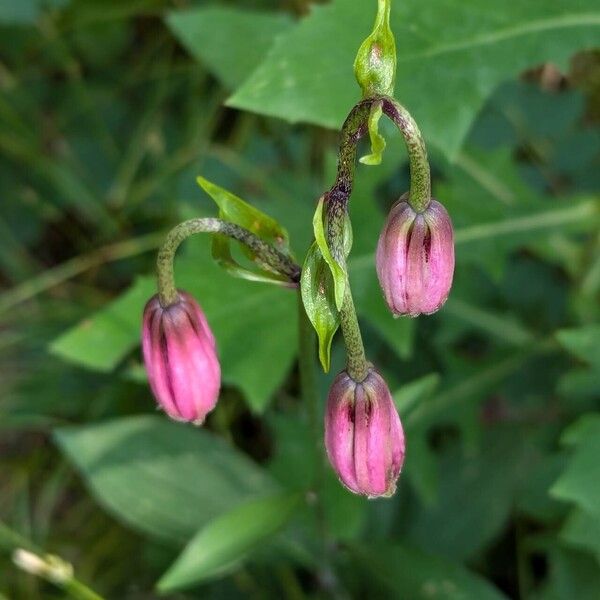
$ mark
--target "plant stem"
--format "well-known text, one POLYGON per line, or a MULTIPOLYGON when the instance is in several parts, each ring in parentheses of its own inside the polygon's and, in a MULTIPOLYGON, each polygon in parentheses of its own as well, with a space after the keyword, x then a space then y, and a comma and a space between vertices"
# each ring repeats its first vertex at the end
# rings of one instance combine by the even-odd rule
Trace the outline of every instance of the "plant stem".
POLYGON ((369 368, 369 364, 366 359, 364 347, 352 296, 349 281, 346 279, 346 288, 343 305, 340 311, 340 324, 345 344, 347 355, 347 364, 346 369, 348 374, 355 382, 360 383, 366 378, 369 368))
POLYGON ((178 296, 174 278, 174 258, 179 245, 189 236, 198 233, 219 233, 235 239, 250 248, 257 256, 257 261, 263 267, 282 275, 288 279, 291 284, 297 285, 300 277, 300 267, 284 254, 248 230, 232 223, 215 218, 197 218, 185 221, 172 229, 168 234, 158 253, 157 260, 158 290, 161 306, 166 307, 177 302, 178 296))
POLYGON ((431 202, 431 189, 430 168, 424 140, 416 123, 408 111, 397 101, 391 97, 381 97, 383 112, 395 123, 403 135, 409 159, 410 173, 410 181, 409 202, 416 212, 423 212, 431 202))
POLYGON ((20 552, 25 555, 30 566, 25 569, 22 562, 19 566, 29 573, 42 578, 62 589, 70 596, 77 600, 103 600, 102 596, 98 594, 71 574, 72 568, 69 564, 58 557, 45 554, 29 540, 13 530, 0 521, 0 549, 12 553, 14 558, 16 552, 20 552))

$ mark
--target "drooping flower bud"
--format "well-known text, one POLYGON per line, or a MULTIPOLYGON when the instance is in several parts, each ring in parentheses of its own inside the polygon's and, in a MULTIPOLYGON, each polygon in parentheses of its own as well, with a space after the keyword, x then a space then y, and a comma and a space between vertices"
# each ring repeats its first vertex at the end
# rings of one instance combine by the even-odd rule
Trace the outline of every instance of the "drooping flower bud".
POLYGON ((330 462, 342 483, 352 492, 370 497, 390 496, 395 492, 396 484, 404 461, 405 447, 404 432, 389 390, 383 379, 372 367, 364 381, 357 383, 344 371, 336 376, 329 393, 325 417, 325 445, 330 462))
POLYGON ((417 316, 422 313, 430 314, 438 310, 447 299, 452 283, 454 268, 454 248, 452 223, 446 209, 434 198, 423 212, 417 213, 409 203, 405 194, 392 207, 379 239, 376 257, 376 264, 379 281, 389 308, 396 316, 401 315, 417 316))
POLYGON ((144 310, 142 333, 142 348, 145 365, 151 389, 161 408, 173 419, 201 424, 207 415, 215 407, 219 393, 221 376, 215 341, 202 310, 196 301, 187 293, 178 291, 179 298, 177 302, 166 307, 162 307, 157 294, 148 301, 144 310))

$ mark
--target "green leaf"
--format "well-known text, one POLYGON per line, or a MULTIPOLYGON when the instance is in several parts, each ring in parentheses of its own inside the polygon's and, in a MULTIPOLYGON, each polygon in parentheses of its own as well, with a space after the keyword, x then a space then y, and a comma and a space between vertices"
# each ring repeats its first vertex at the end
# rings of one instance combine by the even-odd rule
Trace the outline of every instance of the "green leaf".
POLYGON ((61 8, 67 4, 70 0, 20 0, 17 2, 14 0, 0 0, 0 24, 13 25, 18 24, 22 25, 33 24, 45 7, 54 8, 61 8))
POLYGON ((233 569, 256 547, 264 543, 278 532, 290 519, 298 507, 302 497, 300 493, 281 493, 244 503, 208 522, 191 540, 180 555, 161 578, 157 585, 158 589, 163 592, 168 592, 189 587, 225 573, 233 569))
POLYGON ((275 483, 254 463, 207 430, 170 422, 166 418, 150 416, 122 418, 94 425, 62 428, 55 431, 55 438, 61 449, 82 475, 91 492, 104 507, 129 526, 155 537, 177 543, 185 542, 201 527, 217 516, 252 498, 258 497, 275 490, 275 483))
MULTIPOLYGON (((289 241, 287 232, 277 221, 223 188, 210 182, 202 177, 198 177, 197 181, 204 191, 211 196, 219 208, 219 218, 231 222, 247 229, 275 247, 285 254, 289 255, 289 241)), ((266 265, 247 246, 242 246, 242 252, 262 269, 260 273, 243 268, 234 260, 230 249, 232 241, 227 237, 216 234, 213 238, 212 247, 212 256, 229 274, 242 278, 254 281, 288 285, 288 280, 280 275, 274 272, 266 265)))
MULTIPOLYGON (((600 27, 600 14, 595 0, 583 0, 575 4, 568 0, 554 0, 542 3, 519 0, 500 6, 493 0, 479 0, 475 7, 472 3, 450 4, 442 0, 432 0, 426 4, 416 0, 392 3, 391 24, 397 44, 396 88, 400 100, 411 111, 426 139, 436 145, 450 158, 456 155, 477 114, 487 99, 500 83, 535 65, 550 62, 563 66, 575 51, 596 46, 600 27)), ((369 30, 375 9, 374 4, 352 0, 337 0, 325 6, 314 6, 309 15, 291 30, 277 38, 265 59, 227 102, 232 106, 296 122, 301 121, 338 129, 356 100, 358 91, 352 73, 352 65, 356 51, 369 30)))
MULTIPOLYGON (((296 354, 296 309, 295 294, 288 290, 258 286, 230 277, 213 263, 205 248, 200 243, 197 248, 191 247, 188 256, 176 259, 177 286, 191 293, 199 302, 206 314, 211 328, 215 334, 224 382, 239 386, 246 395, 250 408, 261 412, 268 404, 272 395, 286 376, 296 354), (241 339, 252 340, 251 352, 246 344, 240 344, 241 339), (277 362, 271 359, 277 355, 277 362)), ((138 280, 134 288, 94 315, 89 317, 61 336, 51 346, 64 359, 95 370, 110 370, 120 363, 125 355, 139 344, 142 311, 145 303, 156 291, 155 278, 143 277, 138 280)), ((148 390, 148 403, 152 401, 148 390)))
POLYGON ((339 312, 335 304, 333 279, 331 271, 324 259, 316 242, 313 242, 306 256, 301 275, 301 291, 303 303, 308 317, 318 335, 319 349, 319 358, 325 372, 329 372, 330 364, 331 343, 340 323, 339 312))
POLYGON ((467 598, 481 600, 501 600, 506 597, 481 577, 469 571, 459 564, 431 554, 427 554, 418 548, 405 545, 378 543, 351 548, 351 552, 355 560, 355 565, 368 572, 370 577, 385 593, 373 595, 377 598, 404 598, 412 600, 463 600, 467 598))
POLYGON ((154 292, 154 284, 147 278, 140 277, 122 296, 99 311, 91 318, 85 320, 78 326, 69 330, 51 343, 50 351, 57 356, 99 371, 108 372, 114 369, 139 342, 141 321, 141 312, 145 304, 154 292))
POLYGON ((376 103, 371 109, 369 116, 368 125, 371 147, 371 154, 363 156, 358 161, 363 164, 372 166, 379 165, 382 160, 382 156, 386 146, 386 142, 384 138, 379 132, 378 127, 380 119, 382 115, 382 107, 381 103, 376 103))
POLYGON ((600 325, 588 325, 577 329, 568 329, 559 331, 556 336, 561 345, 572 354, 584 362, 600 368, 600 325))
POLYGON ((418 379, 412 381, 404 385, 393 393, 394 402, 400 414, 405 415, 409 412, 420 402, 425 401, 430 398, 439 385, 440 377, 438 373, 431 373, 418 379))
POLYGON ((192 55, 204 64, 221 82, 227 89, 232 89, 241 84, 264 57, 277 35, 288 29, 292 22, 286 14, 243 10, 232 7, 205 7, 196 9, 172 12, 167 15, 166 22, 173 33, 192 55))
POLYGON ((561 531, 560 538, 571 546, 588 551, 595 556, 596 560, 600 563, 600 518, 599 518, 579 509, 574 509, 570 513, 561 531))
POLYGON ((289 253, 289 241, 287 231, 274 219, 241 199, 227 190, 199 176, 196 180, 200 186, 216 203, 223 218, 249 230, 264 240, 274 245, 283 253, 289 253))
MULTIPOLYGON (((323 258, 329 267, 333 277, 335 305, 339 311, 342 306, 345 294, 347 274, 344 267, 335 260, 331 253, 326 239, 323 221, 323 211, 324 199, 320 197, 313 219, 313 227, 316 242, 323 258)), ((349 236, 345 235, 349 228, 345 228, 344 233, 344 247, 349 251, 352 242, 347 243, 349 236)))
POLYGON ((578 507, 595 519, 600 519, 600 464, 598 460, 600 453, 600 414, 594 413, 581 418, 563 434, 562 442, 575 446, 572 457, 564 471, 552 487, 550 493, 557 498, 575 503, 578 507))
MULTIPOLYGON (((439 485, 436 501, 428 506, 419 506, 411 515, 407 533, 408 537, 422 549, 443 555, 454 560, 470 560, 479 555, 499 534, 506 525, 519 485, 537 465, 534 442, 526 437, 523 431, 512 425, 508 427, 496 427, 485 430, 483 443, 467 452, 458 442, 446 445, 439 455, 437 469, 439 485), (463 510, 465 498, 469 498, 469 510, 463 510)), ((410 427, 407 431, 407 461, 410 461, 410 443, 415 429, 410 427)))

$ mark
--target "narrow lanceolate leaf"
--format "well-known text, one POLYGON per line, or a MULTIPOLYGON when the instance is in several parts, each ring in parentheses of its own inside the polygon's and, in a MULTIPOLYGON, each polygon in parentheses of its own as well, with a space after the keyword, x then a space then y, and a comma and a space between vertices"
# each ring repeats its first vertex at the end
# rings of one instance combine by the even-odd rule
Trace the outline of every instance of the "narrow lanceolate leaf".
POLYGON ((329 372, 331 343, 340 323, 339 312, 335 304, 333 279, 331 271, 322 254, 316 242, 313 242, 308 252, 303 266, 301 280, 301 290, 302 298, 307 315, 317 333, 319 345, 319 358, 325 372, 329 372))
MULTIPOLYGON (((219 208, 219 218, 234 223, 250 231, 274 246, 284 254, 289 254, 289 241, 287 231, 274 219, 241 199, 234 194, 202 177, 198 177, 197 181, 204 191, 210 195, 219 208)), ((241 247, 243 254, 258 265, 259 272, 242 267, 233 257, 231 251, 231 240, 224 236, 217 234, 213 236, 212 255, 219 265, 232 275, 249 280, 287 285, 287 279, 267 268, 253 252, 245 246, 241 247)))
POLYGON ((332 255, 327 242, 323 220, 323 212, 324 198, 320 198, 313 219, 313 227, 316 242, 323 258, 329 267, 333 278, 335 304, 338 310, 342 307, 346 286, 347 275, 345 267, 341 265, 332 255))
MULTIPOLYGON (((426 140, 435 144, 449 157, 455 156, 481 107, 500 83, 516 76, 525 69, 547 61, 566 67, 568 59, 577 51, 596 46, 600 30, 600 11, 597 0, 550 0, 543 2, 520 0, 500 4, 494 0, 479 0, 475 5, 471 2, 405 0, 392 4, 391 25, 397 46, 396 94, 417 120, 426 140)), ((354 0, 336 0, 324 6, 313 6, 308 17, 276 39, 267 56, 229 100, 230 105, 294 122, 303 121, 338 129, 360 92, 352 75, 352 61, 372 22, 376 7, 374 2, 361 2, 354 0)))
POLYGON ((382 156, 386 146, 386 142, 384 138, 379 132, 378 128, 380 119, 382 115, 382 107, 381 103, 376 103, 371 109, 368 121, 368 127, 371 146, 371 154, 363 156, 358 160, 363 164, 374 166, 380 164, 382 160, 382 156))
POLYGON ((252 549, 266 541, 277 533, 290 519, 300 504, 301 497, 300 493, 281 493, 248 502, 220 515, 211 521, 196 534, 173 564, 158 582, 159 591, 168 592, 188 587, 213 577, 221 575, 234 568, 245 558, 252 549))

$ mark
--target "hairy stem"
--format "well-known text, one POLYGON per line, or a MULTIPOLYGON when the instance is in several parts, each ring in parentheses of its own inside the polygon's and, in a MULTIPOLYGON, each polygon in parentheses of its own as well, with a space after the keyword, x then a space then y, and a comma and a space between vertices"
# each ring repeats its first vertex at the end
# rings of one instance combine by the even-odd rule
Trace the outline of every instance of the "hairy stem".
POLYGON ((189 236, 198 233, 219 233, 232 238, 244 244, 254 252, 263 266, 288 278, 291 284, 297 285, 300 277, 301 268, 288 257, 274 247, 243 227, 215 218, 196 218, 183 222, 172 229, 168 234, 158 253, 157 260, 158 287, 160 303, 165 307, 177 302, 178 296, 174 278, 174 258, 179 245, 189 236))
POLYGON ((358 383, 364 380, 368 374, 369 366, 366 356, 356 313, 350 288, 349 281, 346 281, 346 288, 343 305, 340 311, 340 324, 345 344, 347 355, 347 363, 346 370, 350 377, 358 383))

